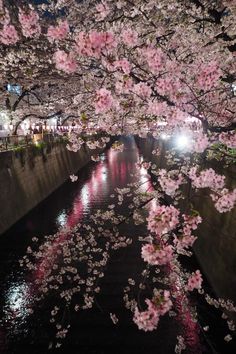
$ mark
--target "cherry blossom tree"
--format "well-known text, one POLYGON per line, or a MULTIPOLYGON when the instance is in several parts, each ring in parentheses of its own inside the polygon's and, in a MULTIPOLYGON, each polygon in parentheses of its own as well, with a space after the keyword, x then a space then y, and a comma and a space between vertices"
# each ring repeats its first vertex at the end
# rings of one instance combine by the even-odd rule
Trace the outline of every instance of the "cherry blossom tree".
MULTIPOLYGON (((236 5, 234 0, 193 0, 159 1, 147 0, 91 1, 62 0, 41 4, 22 2, 1 1, 0 6, 1 15, 0 26, 1 57, 0 61, 2 80, 1 105, 11 113, 16 125, 29 116, 44 120, 55 114, 64 118, 72 117, 80 124, 78 130, 71 135, 68 148, 76 152, 84 142, 91 149, 102 146, 108 141, 96 139, 96 133, 101 130, 109 136, 131 134, 143 138, 150 134, 156 139, 171 136, 170 140, 183 136, 188 137, 187 143, 182 145, 179 151, 168 150, 166 156, 166 166, 162 168, 143 162, 138 163, 138 168, 146 168, 156 180, 156 189, 144 195, 134 188, 118 191, 118 203, 122 204, 129 193, 133 194, 133 203, 128 218, 147 227, 147 237, 140 254, 148 268, 144 271, 146 278, 154 271, 161 270, 164 275, 158 286, 153 284, 151 296, 145 300, 146 307, 142 310, 136 300, 130 298, 129 290, 125 290, 126 305, 133 313, 133 318, 139 329, 150 331, 157 328, 160 317, 176 309, 177 317, 181 318, 186 332, 196 329, 195 315, 190 311, 189 295, 195 290, 204 295, 209 304, 230 311, 236 310, 230 301, 212 299, 202 288, 203 280, 199 269, 192 273, 184 271, 179 261, 179 255, 191 256, 191 249, 196 239, 196 230, 204 215, 200 215, 193 207, 191 195, 202 188, 209 193, 217 212, 224 213, 233 210, 236 202, 236 189, 228 190, 226 177, 218 173, 209 165, 212 159, 218 159, 227 165, 235 161, 236 153, 236 104, 236 79, 235 72, 236 34, 235 27, 236 5), (3 86, 10 82, 21 84, 22 94, 12 102, 3 86), (89 125, 95 135, 92 141, 81 140, 81 134, 89 125), (154 200, 157 206, 149 211, 149 217, 143 217, 141 210, 154 200), (183 197, 187 200, 183 211, 183 197)), ((94 238, 95 226, 108 235, 109 243, 101 258, 97 261, 100 274, 109 257, 108 252, 110 248, 127 246, 130 241, 119 236, 118 241, 114 241, 114 233, 119 234, 118 225, 128 217, 110 210, 97 214, 87 242, 92 245, 97 242, 94 238), (104 228, 104 221, 112 220, 110 230, 104 228)), ((92 307, 93 297, 92 292, 100 292, 95 279, 90 279, 92 284, 81 308, 92 307)), ((40 289, 43 294, 50 283, 51 270, 44 268, 46 276, 39 280, 40 289)), ((44 245, 46 252, 59 247, 54 234, 44 245)), ((181 333, 175 351, 179 354, 189 343, 181 333)), ((77 230, 73 232, 73 242, 85 247, 77 230)), ((68 302, 79 289, 63 293, 68 302)), ((112 148, 120 152, 123 148, 122 144, 115 143, 112 148)), ((58 338, 62 338, 68 330, 59 328, 58 338)), ((34 261, 40 259, 41 251, 34 251, 34 261)), ((37 269, 37 263, 27 263, 33 270, 37 269)), ((70 251, 74 259, 82 258, 70 251)), ((233 330, 235 326, 229 321, 229 329, 233 330)), ((53 317, 60 310, 54 308, 53 317)), ((156 155, 164 151, 152 151, 156 155)), ((90 258, 89 269, 93 269, 90 258)), ((76 176, 71 176, 72 180, 76 181, 76 176)), ((73 267, 69 271, 77 273, 73 267)))

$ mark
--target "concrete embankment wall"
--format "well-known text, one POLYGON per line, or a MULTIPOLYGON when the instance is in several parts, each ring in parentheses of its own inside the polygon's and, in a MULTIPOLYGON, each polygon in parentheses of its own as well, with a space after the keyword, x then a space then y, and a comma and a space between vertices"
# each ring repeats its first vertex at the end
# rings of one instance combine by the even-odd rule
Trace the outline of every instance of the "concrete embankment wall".
POLYGON ((76 153, 68 151, 63 143, 59 143, 41 149, 34 147, 25 148, 20 151, 8 151, 0 153, 0 182, 1 186, 0 201, 0 235, 5 231, 34 207, 43 200, 68 179, 69 175, 75 173, 86 164, 90 161, 91 154, 94 154, 94 150, 90 150, 84 146, 76 153))
MULTIPOLYGON (((236 207, 230 212, 221 214, 216 210, 207 190, 202 188, 193 198, 193 204, 195 209, 199 211, 203 221, 198 230, 198 238, 194 245, 194 251, 202 269, 212 287, 217 295, 224 298, 230 298, 236 303, 236 207)), ((151 161, 156 164, 158 168, 165 168, 166 164, 164 151, 168 148, 163 141, 159 141, 151 137, 144 139, 137 139, 138 146, 145 159, 151 161), (152 150, 159 148, 161 152, 160 156, 156 156, 152 154, 152 150)), ((227 186, 230 190, 236 187, 236 165, 226 170, 218 163, 212 161, 207 167, 212 167, 216 169, 218 173, 226 175, 227 182, 227 186)))

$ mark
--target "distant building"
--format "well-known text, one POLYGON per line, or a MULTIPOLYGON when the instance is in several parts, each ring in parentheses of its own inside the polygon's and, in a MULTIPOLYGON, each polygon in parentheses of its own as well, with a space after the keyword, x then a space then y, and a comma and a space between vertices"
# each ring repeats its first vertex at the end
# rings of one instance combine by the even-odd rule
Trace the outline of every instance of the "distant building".
POLYGON ((22 89, 20 85, 16 84, 12 85, 14 84, 9 84, 8 82, 7 86, 7 90, 8 92, 16 94, 20 96, 22 92, 22 89))

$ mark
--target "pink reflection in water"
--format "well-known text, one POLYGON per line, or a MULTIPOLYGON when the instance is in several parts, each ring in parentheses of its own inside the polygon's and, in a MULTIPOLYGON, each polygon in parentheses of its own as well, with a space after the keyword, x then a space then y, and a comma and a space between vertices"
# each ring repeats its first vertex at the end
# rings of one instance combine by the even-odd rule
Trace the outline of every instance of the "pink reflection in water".
MULTIPOLYGON (((153 189, 151 181, 147 171, 144 167, 139 168, 135 165, 139 158, 138 148, 136 148, 131 151, 125 152, 132 155, 132 160, 128 162, 126 156, 122 155, 124 153, 111 150, 107 151, 106 157, 105 161, 101 161, 95 165, 95 167, 90 177, 79 191, 73 202, 73 209, 67 214, 64 210, 58 217, 57 221, 61 228, 55 236, 55 238, 50 244, 48 248, 44 253, 38 265, 35 274, 36 279, 42 279, 47 276, 47 273, 59 257, 62 245, 70 239, 70 232, 66 228, 72 228, 82 221, 83 217, 90 212, 94 204, 98 204, 109 199, 108 198, 109 194, 113 193, 113 189, 119 186, 126 186, 127 182, 135 179, 131 179, 130 174, 136 172, 136 181, 140 182, 140 192, 151 192, 153 189)), ((154 200, 148 203, 148 208, 155 208, 156 204, 154 200)))
POLYGON ((40 263, 39 261, 35 275, 35 279, 42 279, 47 276, 47 273, 56 261, 60 254, 60 250, 64 242, 70 239, 70 231, 65 230, 68 228, 72 228, 78 224, 91 209, 96 202, 99 204, 102 200, 106 201, 110 193, 112 193, 115 187, 120 184, 125 185, 129 179, 130 171, 135 171, 135 163, 138 158, 138 151, 136 148, 133 162, 129 162, 129 169, 127 169, 127 163, 122 153, 111 150, 108 151, 106 155, 106 160, 100 162, 95 165, 95 168, 90 177, 79 191, 73 202, 73 208, 68 214, 64 211, 58 216, 57 221, 61 229, 58 232, 53 242, 50 242, 50 245, 42 257, 40 263))

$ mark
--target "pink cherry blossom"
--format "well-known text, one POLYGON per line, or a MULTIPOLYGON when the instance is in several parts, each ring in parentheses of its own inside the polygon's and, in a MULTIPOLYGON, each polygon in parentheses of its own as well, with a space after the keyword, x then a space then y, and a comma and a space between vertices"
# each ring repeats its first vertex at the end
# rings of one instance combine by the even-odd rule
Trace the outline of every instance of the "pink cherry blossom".
POLYGON ((3 28, 0 32, 0 39, 1 43, 5 44, 6 45, 15 44, 17 41, 18 43, 19 38, 18 34, 14 26, 9 24, 4 24, 3 28))
POLYGON ((207 136, 201 132, 197 132, 199 133, 195 136, 194 135, 194 139, 192 143, 192 149, 191 147, 192 152, 194 152, 201 153, 205 151, 208 146, 209 148, 209 140, 207 136))
POLYGON ((175 176, 171 177, 165 169, 160 169, 159 172, 158 181, 163 191, 168 195, 173 197, 181 184, 184 182, 183 177, 180 173, 178 176, 175 176))
POLYGON ((99 21, 102 21, 103 20, 107 17, 110 12, 110 9, 108 5, 105 1, 103 1, 97 5, 96 6, 96 11, 99 13, 96 15, 96 19, 99 21))
MULTIPOLYGON (((154 294, 152 301, 152 305, 154 305, 160 316, 162 316, 169 312, 173 305, 171 300, 170 297, 170 291, 166 290, 157 290, 159 291, 155 291, 154 294)), ((146 302, 151 308, 151 301, 147 299, 146 302), (150 301, 150 306, 149 304, 150 301)))
POLYGON ((136 306, 136 308, 134 314, 133 320, 136 325, 137 325, 139 329, 146 331, 152 331, 157 328, 157 327, 159 320, 159 316, 156 307, 150 302, 148 302, 148 308, 146 311, 140 312, 136 306))
POLYGON ((205 63, 201 65, 199 69, 199 73, 197 77, 197 82, 199 87, 204 90, 209 90, 216 85, 216 84, 220 77, 221 73, 221 71, 218 65, 215 61, 213 61, 205 64, 205 63))
POLYGON ((145 300, 145 304, 146 303, 148 307, 146 311, 144 311, 140 312, 136 306, 133 319, 134 323, 135 322, 139 329, 146 331, 152 331, 157 328, 158 323, 159 321, 159 317, 162 316, 168 312, 172 307, 172 302, 170 299, 170 292, 167 290, 163 290, 165 291, 159 290, 161 291, 156 291, 155 290, 154 295, 152 300, 148 299, 145 300))
POLYGON ((117 44, 114 36, 112 32, 105 32, 91 31, 88 33, 81 31, 75 39, 76 43, 75 47, 77 51, 80 55, 95 57, 100 57, 103 51, 104 52, 110 52, 115 48, 117 44))
POLYGON ((189 234, 189 230, 196 230, 198 226, 198 224, 202 222, 202 218, 198 215, 187 215, 183 214, 184 223, 183 224, 184 233, 187 234, 189 234))
POLYGON ((188 291, 193 291, 195 289, 201 289, 202 281, 203 281, 202 276, 199 270, 195 270, 197 271, 194 273, 189 277, 187 287, 188 291))
POLYGON ((122 78, 122 81, 117 81, 115 85, 116 93, 119 94, 123 94, 127 93, 126 94, 130 93, 131 89, 132 91, 133 85, 132 79, 128 78, 122 78))
POLYGON ((183 235, 179 237, 174 236, 174 243, 176 247, 177 251, 178 252, 183 251, 181 250, 187 249, 193 246, 194 242, 198 238, 192 235, 183 235))
POLYGON ((141 253, 142 257, 145 261, 151 265, 163 265, 167 264, 172 260, 173 256, 173 249, 171 245, 167 245, 157 246, 153 244, 147 244, 142 247, 142 251, 141 253))
POLYGON ((176 228, 179 222, 179 210, 178 210, 173 206, 167 206, 161 205, 163 206, 157 206, 155 210, 151 210, 149 214, 149 216, 147 220, 148 222, 148 230, 157 234, 157 235, 161 235, 169 232, 176 228))
POLYGON ((31 10, 27 13, 20 9, 19 12, 19 19, 21 26, 22 32, 25 37, 30 37, 39 36, 41 33, 41 28, 39 22, 39 17, 37 13, 35 11, 31 10))
POLYGON ((216 209, 221 213, 224 213, 229 211, 233 209, 236 203, 236 188, 231 192, 229 192, 229 190, 225 188, 218 194, 211 194, 211 197, 215 204, 216 209))
POLYGON ((125 74, 129 74, 131 70, 131 66, 127 59, 122 59, 114 62, 114 67, 116 68, 118 68, 122 69, 122 70, 125 74))
POLYGON ((96 113, 102 113, 106 112, 110 109, 112 108, 113 103, 113 99, 110 91, 105 88, 101 88, 101 89, 97 91, 96 95, 95 110, 96 113))
POLYGON ((134 92, 140 97, 144 99, 148 99, 151 95, 152 91, 150 87, 150 86, 146 85, 148 84, 143 83, 139 83, 135 85, 134 86, 134 92))
POLYGON ((165 95, 169 97, 175 101, 181 92, 182 87, 181 82, 176 78, 171 76, 169 77, 164 77, 157 80, 156 84, 156 88, 159 94, 160 93, 161 95, 165 95))
POLYGON ((70 175, 70 178, 72 182, 74 182, 78 180, 78 176, 76 176, 73 174, 74 175, 70 175))
POLYGON ((168 104, 167 106, 166 102, 153 101, 149 101, 148 104, 148 114, 159 116, 163 115, 164 113, 168 112, 168 104))
POLYGON ((197 229, 198 225, 198 224, 202 222, 202 218, 198 215, 187 215, 183 214, 182 216, 184 221, 183 220, 182 228, 178 230, 181 234, 177 236, 175 234, 174 239, 174 243, 176 247, 177 251, 181 253, 182 250, 190 248, 193 244, 197 238, 198 237, 196 237, 192 235, 192 231, 197 229))
POLYGON ((111 147, 111 148, 113 151, 122 152, 124 149, 124 144, 121 143, 117 141, 118 142, 113 143, 111 147))
POLYGON ((58 26, 50 26, 48 29, 47 36, 49 40, 50 41, 52 42, 56 40, 60 40, 65 39, 69 32, 69 25, 67 20, 66 20, 64 21, 59 22, 58 26))
POLYGON ((234 132, 226 132, 228 133, 222 132, 224 133, 219 134, 219 141, 227 146, 227 147, 232 148, 236 148, 236 133, 234 132))
POLYGON ((57 69, 60 70, 64 71, 64 72, 69 74, 75 72, 77 69, 77 63, 74 57, 73 53, 71 53, 67 54, 66 52, 62 50, 59 50, 54 53, 54 57, 53 58, 55 62, 56 66, 57 69))
POLYGON ((151 162, 148 162, 144 161, 141 163, 141 167, 142 167, 148 170, 150 167, 151 169, 151 162))
POLYGON ((138 43, 138 32, 131 29, 126 29, 121 32, 121 37, 124 44, 131 48, 137 45, 138 43))
POLYGON ((147 47, 141 50, 140 51, 141 55, 144 56, 145 59, 151 71, 155 74, 159 73, 163 68, 166 60, 165 56, 163 52, 160 48, 147 47))
POLYGON ((203 170, 199 173, 197 173, 197 169, 196 167, 192 167, 189 172, 189 176, 192 181, 193 186, 196 188, 209 188, 213 189, 218 190, 223 188, 225 183, 225 176, 219 175, 211 168, 204 170, 203 170))

